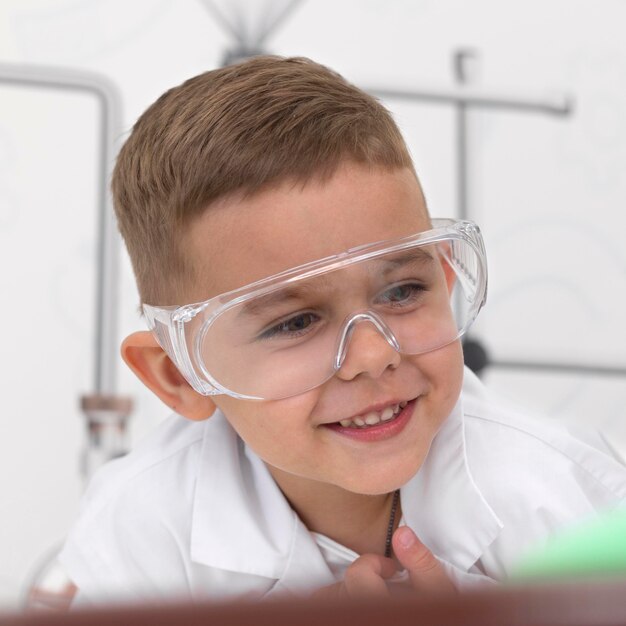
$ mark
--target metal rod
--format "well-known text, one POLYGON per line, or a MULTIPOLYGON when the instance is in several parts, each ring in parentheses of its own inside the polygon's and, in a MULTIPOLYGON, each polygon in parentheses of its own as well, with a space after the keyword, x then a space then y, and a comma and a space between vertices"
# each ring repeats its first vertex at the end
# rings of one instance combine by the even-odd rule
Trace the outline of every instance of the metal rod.
MULTIPOLYGON (((457 186, 457 212, 459 218, 465 220, 469 219, 468 199, 469 195, 469 182, 468 161, 469 157, 468 124, 468 108, 466 102, 460 101, 455 104, 456 121, 457 186)), ((455 80, 463 89, 467 88, 471 78, 471 72, 467 71, 467 65, 475 59, 475 52, 463 49, 456 52, 453 58, 455 80)))
POLYGON ((457 103, 456 108, 457 144, 457 211, 459 219, 465 220, 469 219, 469 214, 467 198, 468 198, 468 179, 467 162, 468 152, 467 129, 467 106, 462 103, 457 103))
POLYGON ((108 186, 116 151, 115 141, 121 127, 121 100, 117 88, 107 78, 94 73, 62 68, 21 64, 0 64, 0 84, 35 87, 90 94, 96 97, 99 104, 99 171, 97 240, 98 244, 96 265, 95 348, 94 379, 94 393, 114 396, 116 389, 115 373, 117 357, 117 340, 118 262, 120 242, 115 222, 108 186))
POLYGON ((381 88, 363 88, 368 92, 378 97, 403 100, 451 104, 462 104, 468 107, 506 109, 524 112, 542 112, 559 116, 568 116, 573 110, 573 100, 566 96, 543 97, 539 96, 517 95, 511 92, 505 95, 491 91, 467 87, 461 88, 445 88, 404 90, 381 88))
POLYGON ((599 365, 569 364, 554 362, 540 362, 524 361, 490 360, 487 367, 492 368, 515 370, 544 371, 550 371, 567 374, 579 374, 596 376, 626 377, 626 368, 599 365))

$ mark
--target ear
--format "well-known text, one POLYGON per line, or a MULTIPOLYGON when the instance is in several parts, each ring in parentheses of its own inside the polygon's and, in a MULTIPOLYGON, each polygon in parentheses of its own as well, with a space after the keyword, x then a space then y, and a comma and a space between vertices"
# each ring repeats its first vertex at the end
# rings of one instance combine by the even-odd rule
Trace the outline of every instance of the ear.
POLYGON ((121 355, 125 362, 140 380, 168 406, 181 415, 189 419, 198 421, 209 418, 216 409, 216 405, 210 397, 200 394, 193 389, 178 370, 150 332, 146 331, 138 331, 127 337, 123 342, 121 348, 121 355))

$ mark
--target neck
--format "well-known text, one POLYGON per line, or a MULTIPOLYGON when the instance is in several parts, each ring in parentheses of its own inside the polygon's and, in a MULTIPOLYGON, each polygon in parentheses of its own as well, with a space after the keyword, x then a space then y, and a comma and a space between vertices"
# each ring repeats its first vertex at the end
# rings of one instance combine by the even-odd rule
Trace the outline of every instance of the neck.
MULTIPOLYGON (((359 554, 372 553, 383 555, 385 548, 385 541, 390 519, 393 493, 370 495, 354 493, 330 484, 322 483, 286 473, 274 467, 268 466, 269 471, 294 510, 310 531, 322 534, 353 550, 359 554)), ((396 527, 401 516, 400 506, 398 506, 395 519, 396 527)))

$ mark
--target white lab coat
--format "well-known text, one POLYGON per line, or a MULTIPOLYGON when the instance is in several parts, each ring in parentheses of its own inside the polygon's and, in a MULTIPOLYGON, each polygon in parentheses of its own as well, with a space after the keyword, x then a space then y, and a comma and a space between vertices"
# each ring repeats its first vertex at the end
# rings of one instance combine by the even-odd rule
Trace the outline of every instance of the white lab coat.
MULTIPOLYGON (((206 422, 192 422, 173 415, 131 453, 99 470, 84 499, 81 512, 59 559, 78 588, 82 602, 171 599, 226 599, 238 596, 260 597, 278 593, 302 593, 336 581, 315 538, 289 506, 261 460, 239 438, 219 412, 206 422)), ((528 547, 534 546, 562 527, 626 500, 626 468, 615 460, 545 422, 529 419, 495 403, 477 378, 467 369, 460 399, 435 438, 423 467, 401 490, 403 519, 442 562, 458 586, 505 578, 528 547)))

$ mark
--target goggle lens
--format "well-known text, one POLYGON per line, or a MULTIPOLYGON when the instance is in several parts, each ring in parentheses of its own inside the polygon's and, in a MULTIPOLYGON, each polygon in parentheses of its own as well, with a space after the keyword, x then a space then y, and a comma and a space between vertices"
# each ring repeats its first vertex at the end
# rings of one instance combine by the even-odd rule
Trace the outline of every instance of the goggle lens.
POLYGON ((480 256, 474 246, 464 239, 449 239, 428 245, 421 244, 369 258, 310 277, 296 278, 262 295, 238 301, 204 323, 196 336, 195 354, 197 366, 212 384, 244 397, 279 399, 299 394, 320 385, 331 377, 341 365, 350 346, 350 335, 359 321, 371 321, 394 348, 405 354, 419 354, 438 349, 457 339, 473 321, 482 303, 485 279, 480 256))

